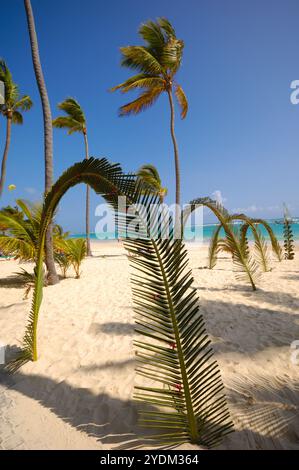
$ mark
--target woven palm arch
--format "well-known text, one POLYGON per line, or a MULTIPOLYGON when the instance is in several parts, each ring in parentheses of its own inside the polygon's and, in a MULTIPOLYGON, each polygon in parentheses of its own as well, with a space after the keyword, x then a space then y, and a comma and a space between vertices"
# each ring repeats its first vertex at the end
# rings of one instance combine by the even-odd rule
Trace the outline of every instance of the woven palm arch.
MULTIPOLYGON (((242 223, 239 232, 239 243, 246 257, 248 257, 250 253, 247 236, 248 234, 248 230, 251 230, 253 235, 254 240, 255 256, 259 266, 261 267, 262 271, 267 272, 271 270, 269 262, 269 257, 268 248, 265 239, 258 227, 260 224, 265 228, 268 233, 272 247, 272 251, 280 262, 282 259, 282 250, 279 243, 270 226, 267 222, 262 219, 252 219, 243 214, 234 214, 228 216, 227 223, 238 222, 242 223)), ((217 251, 219 247, 219 237, 222 226, 221 222, 215 230, 211 240, 209 260, 211 269, 216 265, 217 257, 217 251)))
MULTIPOLYGON (((208 197, 193 199, 182 213, 182 232, 191 213, 201 206, 206 207, 211 210, 218 220, 225 233, 225 239, 221 239, 220 243, 222 249, 231 252, 233 255, 233 260, 238 270, 235 276, 241 280, 246 279, 250 284, 253 290, 256 291, 256 281, 258 266, 254 259, 247 256, 240 242, 238 235, 231 224, 229 212, 221 205, 217 202, 208 197)), ((218 241, 215 236, 214 241, 217 246, 218 241)), ((220 229, 216 229, 218 237, 220 229)))
POLYGON ((159 196, 151 193, 146 193, 141 182, 132 175, 125 175, 118 164, 111 164, 105 159, 89 159, 75 164, 63 173, 45 197, 35 271, 36 278, 31 311, 25 333, 22 353, 11 364, 11 370, 15 370, 29 360, 37 361, 37 333, 38 315, 42 300, 43 281, 43 249, 47 227, 58 204, 68 189, 80 183, 87 183, 116 210, 119 196, 126 196, 127 201, 123 214, 118 214, 123 228, 127 226, 125 214, 132 203, 137 205, 140 224, 144 226, 144 237, 125 239, 125 247, 132 256, 128 257, 135 269, 131 279, 136 327, 137 332, 142 338, 135 341, 137 367, 136 371, 146 383, 135 387, 135 399, 142 402, 145 406, 140 413, 140 424, 159 431, 159 433, 149 437, 153 442, 163 445, 190 442, 201 444, 211 447, 219 443, 226 434, 232 431, 232 424, 227 406, 223 385, 217 362, 213 359, 213 353, 202 317, 199 313, 197 291, 190 288, 193 281, 191 274, 187 269, 187 254, 182 241, 171 238, 162 238, 161 233, 159 210, 156 210, 153 235, 148 233, 148 224, 145 208, 152 204, 159 205, 159 196))
POLYGON ((182 220, 183 229, 191 212, 202 206, 209 208, 219 220, 219 224, 216 228, 211 239, 209 250, 209 268, 211 269, 216 265, 218 249, 223 249, 232 253, 234 260, 244 271, 244 273, 248 278, 255 291, 255 282, 258 276, 257 270, 260 265, 265 272, 270 271, 267 246, 264 238, 257 226, 262 225, 268 233, 270 239, 273 252, 280 262, 282 259, 282 250, 278 241, 270 225, 264 219, 252 219, 244 214, 231 214, 221 205, 208 197, 203 198, 198 198, 190 202, 189 206, 183 211, 182 220), (256 259, 254 259, 250 256, 247 238, 249 228, 251 230, 255 241, 256 259), (238 221, 242 223, 239 233, 235 231, 232 223, 238 221), (226 239, 219 239, 221 229, 225 231, 226 239))

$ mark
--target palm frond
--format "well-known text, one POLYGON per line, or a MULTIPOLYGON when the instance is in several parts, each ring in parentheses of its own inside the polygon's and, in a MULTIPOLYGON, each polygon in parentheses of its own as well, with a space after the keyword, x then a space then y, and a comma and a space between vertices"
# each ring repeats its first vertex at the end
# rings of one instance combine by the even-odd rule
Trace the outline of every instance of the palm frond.
POLYGON ((164 17, 162 17, 157 19, 157 21, 160 27, 166 34, 168 38, 168 39, 172 39, 176 38, 176 34, 174 28, 168 19, 164 17))
POLYGON ((23 117, 21 113, 19 111, 15 110, 12 113, 12 121, 14 124, 21 125, 23 124, 23 117))
POLYGON ((183 120, 186 116, 188 111, 188 102, 185 94, 181 86, 180 85, 176 85, 175 88, 175 94, 178 102, 181 109, 181 117, 183 120))
POLYGON ((52 121, 53 127, 58 128, 64 129, 68 129, 68 134, 71 134, 75 132, 82 132, 82 125, 76 121, 72 118, 67 116, 61 116, 56 118, 52 121))
POLYGON ((271 269, 269 265, 269 257, 267 244, 261 232, 257 227, 255 230, 255 256, 259 265, 262 266, 263 271, 266 272, 270 271, 271 269))
POLYGON ((284 243, 285 259, 288 260, 293 260, 295 255, 294 250, 294 242, 292 228, 290 222, 286 216, 285 215, 284 222, 284 243))
POLYGON ((120 49, 122 56, 121 65, 133 69, 138 70, 141 72, 153 74, 159 74, 163 72, 161 65, 151 52, 150 50, 143 46, 127 46, 125 47, 121 47, 120 49))
POLYGON ((145 23, 141 24, 139 28, 139 34, 144 40, 152 50, 156 51, 156 53, 159 53, 163 47, 165 43, 165 38, 162 30, 161 29, 160 25, 153 21, 150 20, 145 23))
POLYGON ((120 89, 122 93, 126 93, 134 89, 142 88, 149 89, 154 88, 158 86, 165 87, 167 82, 162 78, 158 76, 151 75, 145 74, 140 74, 126 80, 126 81, 110 89, 110 91, 115 91, 120 89))
POLYGON ((208 197, 194 199, 189 205, 183 212, 182 218, 184 227, 187 217, 189 216, 191 211, 202 205, 209 208, 217 218, 225 231, 226 238, 219 242, 219 247, 231 253, 233 260, 238 271, 237 278, 241 280, 248 279, 251 285, 253 290, 256 290, 255 280, 258 278, 258 266, 255 260, 251 258, 247 258, 239 241, 239 234, 234 231, 230 224, 230 215, 226 209, 215 201, 208 197))
POLYGON ((261 225, 265 228, 268 233, 271 243, 273 253, 275 254, 278 260, 278 261, 282 261, 282 249, 279 242, 272 229, 270 225, 263 219, 253 218, 255 219, 251 219, 252 223, 261 225))
POLYGON ((71 118, 79 124, 80 123, 82 127, 86 126, 86 121, 84 113, 78 101, 71 97, 67 98, 62 102, 58 104, 58 109, 62 110, 63 111, 71 118))
POLYGON ((23 96, 15 102, 14 107, 15 110, 20 109, 23 111, 27 111, 30 110, 33 104, 31 99, 29 95, 25 95, 23 96))
POLYGON ((208 256, 208 265, 209 269, 213 269, 215 266, 217 262, 217 256, 220 250, 219 247, 219 234, 222 227, 220 223, 217 228, 214 231, 210 241, 208 256))
POLYGON ((83 260, 87 253, 86 240, 81 238, 75 239, 68 239, 60 238, 55 241, 55 246, 60 250, 60 254, 64 255, 67 260, 60 259, 61 263, 64 268, 68 265, 67 261, 72 265, 75 271, 76 277, 77 279, 80 278, 80 270, 81 264, 83 260))
POLYGON ((160 87, 155 87, 155 88, 148 90, 144 92, 135 100, 127 104, 122 106, 119 111, 119 116, 127 116, 131 114, 138 114, 143 111, 152 106, 157 99, 164 90, 164 88, 160 87))

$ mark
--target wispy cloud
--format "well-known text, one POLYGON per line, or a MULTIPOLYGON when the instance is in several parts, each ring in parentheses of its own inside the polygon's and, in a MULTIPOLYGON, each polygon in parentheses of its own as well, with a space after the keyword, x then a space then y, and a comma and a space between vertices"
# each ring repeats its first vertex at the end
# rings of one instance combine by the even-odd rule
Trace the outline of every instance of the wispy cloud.
POLYGON ((38 193, 37 189, 33 187, 28 187, 24 188, 26 190, 24 191, 31 195, 34 195, 38 193))
POLYGON ((249 213, 268 212, 276 212, 280 210, 282 206, 278 205, 266 206, 258 206, 254 204, 251 205, 247 207, 239 207, 231 209, 231 212, 238 213, 249 213))
POLYGON ((225 203, 227 200, 224 196, 223 198, 222 192, 219 190, 214 190, 211 195, 213 199, 217 201, 220 205, 224 205, 224 201, 225 203))

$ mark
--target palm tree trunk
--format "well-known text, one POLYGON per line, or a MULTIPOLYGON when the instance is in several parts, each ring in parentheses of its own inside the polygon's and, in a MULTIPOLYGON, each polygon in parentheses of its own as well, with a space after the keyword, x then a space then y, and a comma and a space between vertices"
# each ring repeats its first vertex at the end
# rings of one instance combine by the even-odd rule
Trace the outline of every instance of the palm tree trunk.
POLYGON ((180 224, 181 220, 180 199, 180 167, 179 160, 178 147, 175 134, 174 126, 174 122, 175 116, 173 99, 172 94, 172 89, 170 88, 167 92, 168 94, 171 114, 170 125, 171 136, 174 150, 175 168, 176 193, 175 198, 176 207, 175 214, 175 233, 176 237, 181 237, 180 224))
MULTIPOLYGON (((52 119, 49 101, 46 88, 40 60, 37 38, 33 13, 30 0, 24 0, 26 14, 30 39, 32 58, 36 79, 42 104, 44 127, 44 144, 45 166, 45 192, 47 193, 50 189, 53 183, 53 144, 52 123, 52 119)), ((55 266, 53 252, 52 228, 52 224, 50 224, 46 233, 45 246, 45 258, 48 274, 48 283, 51 285, 55 284, 59 281, 55 266)))
MULTIPOLYGON (((92 256, 91 248, 90 243, 90 189, 88 183, 86 186, 86 238, 87 252, 87 256, 92 256)), ((88 141, 87 136, 86 129, 83 133, 84 137, 85 149, 85 158, 88 159, 89 157, 88 141)))
POLYGON ((4 187, 6 175, 6 166, 8 155, 10 145, 11 137, 11 133, 12 117, 7 117, 6 138, 5 148, 4 150, 1 168, 0 190, 0 197, 1 197, 4 187))

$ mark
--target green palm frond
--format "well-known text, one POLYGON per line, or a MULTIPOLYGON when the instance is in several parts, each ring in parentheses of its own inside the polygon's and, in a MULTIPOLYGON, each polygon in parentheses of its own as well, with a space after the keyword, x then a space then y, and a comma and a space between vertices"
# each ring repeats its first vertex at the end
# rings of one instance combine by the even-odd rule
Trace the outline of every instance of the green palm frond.
POLYGON ((0 249, 5 255, 9 256, 13 256, 18 259, 26 261, 34 258, 35 247, 36 240, 34 236, 34 231, 28 222, 10 215, 6 215, 0 212, 0 223, 6 226, 9 233, 6 235, 0 235, 0 249))
POLYGON ((0 113, 7 116, 7 111, 9 110, 13 112, 13 122, 16 124, 22 124, 23 121, 19 110, 23 111, 27 111, 31 108, 33 103, 31 99, 28 95, 20 96, 18 85, 14 83, 12 75, 6 63, 3 59, 0 59, 0 80, 4 82, 5 90, 5 103, 2 105, 0 105, 0 113))
POLYGON ((209 269, 213 269, 215 266, 217 262, 217 257, 220 250, 219 243, 219 234, 222 227, 222 226, 223 225, 219 224, 213 233, 210 242, 208 256, 208 265, 209 269))
POLYGON ((230 252, 236 267, 239 272, 236 277, 241 280, 248 279, 251 285, 253 290, 256 290, 255 280, 258 278, 258 266, 255 260, 247 257, 239 240, 239 235, 230 224, 231 218, 227 210, 217 202, 208 197, 194 199, 189 205, 183 212, 182 217, 182 224, 184 228, 187 219, 192 211, 201 205, 209 208, 218 219, 224 230, 226 238, 220 241, 219 242, 219 247, 224 250, 230 252))
POLYGON ((65 116, 61 116, 56 118, 52 121, 53 127, 63 129, 68 129, 68 134, 70 135, 75 132, 82 132, 82 125, 73 119, 73 118, 65 116))
POLYGON ((62 102, 58 104, 58 108, 66 113, 66 116, 60 116, 52 121, 53 126, 57 128, 68 129, 68 133, 69 135, 75 132, 84 132, 86 128, 86 119, 83 111, 80 105, 74 98, 71 97, 66 99, 62 102))
POLYGON ((258 228, 256 228, 255 245, 255 256, 258 262, 258 263, 262 268, 264 272, 267 272, 271 270, 271 269, 269 265, 269 256, 268 249, 266 241, 261 232, 258 228))
POLYGON ((155 87, 144 92, 140 94, 140 96, 135 100, 121 107, 119 113, 120 116, 127 116, 131 114, 138 114, 148 108, 152 106, 153 103, 157 100, 160 95, 164 90, 162 87, 155 87))
MULTIPOLYGON (((81 264, 87 253, 86 244, 86 240, 81 238, 75 239, 68 239, 60 238, 56 240, 55 245, 62 255, 64 255, 73 267, 75 271, 76 277, 77 279, 80 278, 80 270, 81 264)), ((66 263, 63 265, 65 266, 68 264, 66 263)), ((60 262, 63 262, 62 258, 60 262)))
POLYGON ((172 25, 168 19, 164 17, 160 17, 162 18, 158 18, 157 22, 162 30, 164 31, 168 39, 172 39, 176 38, 176 35, 174 27, 172 25))
POLYGON ((132 277, 136 332, 145 337, 134 342, 137 349, 137 373, 146 381, 147 385, 136 385, 135 400, 159 407, 159 411, 142 410, 140 424, 151 429, 156 429, 160 432, 146 437, 156 445, 179 444, 189 441, 211 447, 217 444, 226 433, 230 432, 232 426, 226 406, 222 383, 216 362, 212 360, 212 352, 204 326, 203 318, 198 314, 198 301, 196 291, 190 290, 193 280, 190 272, 187 268, 187 252, 181 240, 168 239, 164 240, 152 234, 151 238, 136 241, 132 239, 125 240, 125 246, 131 255, 130 259, 135 271, 132 277))
POLYGON ((153 74, 162 74, 163 70, 161 65, 154 55, 152 54, 150 50, 143 46, 128 46, 119 48, 122 54, 121 65, 141 72, 153 74))
POLYGON ((25 95, 23 96, 15 102, 14 107, 14 109, 21 109, 22 111, 26 111, 30 110, 33 104, 31 99, 29 95, 25 95))
POLYGON ((23 117, 21 113, 19 111, 15 110, 12 113, 12 121, 14 124, 21 125, 23 124, 23 117))
POLYGON ((158 430, 161 434, 148 437, 160 444, 176 444, 189 441, 205 445, 210 447, 217 444, 232 428, 219 370, 210 346, 203 319, 198 312, 198 299, 196 290, 190 289, 193 281, 191 274, 187 267, 187 253, 182 241, 163 237, 168 225, 160 225, 158 197, 146 192, 140 180, 131 175, 124 175, 118 165, 108 163, 105 159, 97 160, 90 158, 71 167, 59 178, 45 198, 41 223, 37 261, 35 272, 36 278, 32 307, 24 339, 24 352, 15 363, 15 367, 30 359, 37 360, 37 329, 38 315, 42 299, 42 277, 43 251, 46 229, 61 198, 69 188, 81 182, 88 184, 118 211, 118 196, 124 195, 127 199, 125 207, 119 218, 126 228, 130 223, 129 206, 133 205, 133 212, 137 214, 142 231, 139 238, 126 239, 125 245, 135 270, 132 280, 137 333, 146 337, 135 342, 137 348, 138 374, 149 381, 149 385, 137 385, 135 399, 157 407, 142 411, 141 424, 158 430), (156 204, 150 233, 147 209, 156 204))
POLYGON ((271 243, 273 253, 275 254, 278 260, 278 261, 282 261, 283 256, 282 255, 282 249, 279 242, 272 229, 270 225, 263 219, 262 219, 254 218, 256 219, 251 219, 252 223, 261 225, 265 228, 268 233, 271 243))
POLYGON ((158 76, 143 74, 139 74, 126 80, 126 81, 112 88, 111 87, 111 91, 115 91, 120 89, 122 93, 126 93, 134 89, 139 88, 151 89, 158 86, 166 88, 166 80, 158 76))
POLYGON ((180 85, 176 85, 175 88, 175 94, 181 110, 181 117, 183 120, 186 116, 188 111, 188 102, 185 94, 181 86, 180 85))
POLYGON ((292 228, 289 220, 285 215, 284 222, 284 229, 283 234, 284 232, 284 243, 285 259, 288 260, 293 260, 295 255, 294 250, 294 242, 292 228))
POLYGON ((146 165, 141 166, 137 172, 137 176, 141 179, 146 189, 146 191, 150 191, 159 195, 161 203, 162 202, 167 193, 167 188, 163 187, 159 173, 157 169, 154 165, 148 164, 144 164, 146 165))
POLYGON ((139 34, 144 40, 148 45, 150 49, 156 52, 158 56, 165 43, 165 38, 162 30, 160 26, 156 23, 150 20, 145 23, 141 24, 139 28, 139 34))

